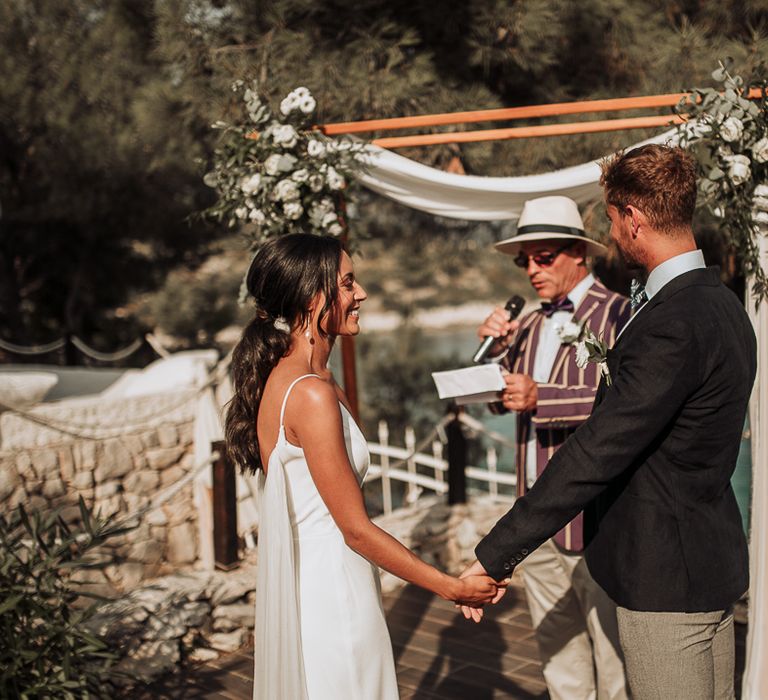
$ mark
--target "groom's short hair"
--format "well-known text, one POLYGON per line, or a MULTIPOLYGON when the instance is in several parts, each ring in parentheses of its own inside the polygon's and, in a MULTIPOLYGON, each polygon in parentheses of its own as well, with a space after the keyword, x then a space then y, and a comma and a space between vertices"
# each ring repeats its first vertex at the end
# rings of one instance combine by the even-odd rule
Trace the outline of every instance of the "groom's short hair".
POLYGON ((602 172, 600 182, 604 189, 606 203, 620 210, 631 204, 644 214, 654 228, 660 231, 674 231, 691 226, 696 203, 697 185, 696 180, 697 166, 694 157, 682 148, 651 144, 624 152, 620 152, 600 162, 602 172))

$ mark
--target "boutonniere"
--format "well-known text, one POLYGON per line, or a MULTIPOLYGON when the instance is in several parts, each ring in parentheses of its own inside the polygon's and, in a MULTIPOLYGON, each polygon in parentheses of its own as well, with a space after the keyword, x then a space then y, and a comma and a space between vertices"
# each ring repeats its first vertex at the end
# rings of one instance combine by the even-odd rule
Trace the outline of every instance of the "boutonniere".
POLYGON ((590 361, 597 363, 600 371, 609 387, 612 383, 607 362, 607 353, 608 347, 601 334, 598 338, 585 322, 582 326, 580 335, 575 343, 576 358, 575 359, 577 365, 580 369, 584 369, 590 361))
POLYGON ((579 340, 582 334, 582 323, 575 321, 570 321, 558 327, 557 331, 561 344, 570 345, 574 344, 575 342, 579 340))

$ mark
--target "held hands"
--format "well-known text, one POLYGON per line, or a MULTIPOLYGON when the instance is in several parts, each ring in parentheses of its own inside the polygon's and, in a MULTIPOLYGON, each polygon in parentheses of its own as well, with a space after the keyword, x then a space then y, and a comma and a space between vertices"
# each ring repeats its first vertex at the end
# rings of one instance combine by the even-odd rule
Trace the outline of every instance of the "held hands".
POLYGON ((522 374, 515 374, 504 372, 504 379, 506 383, 506 387, 501 393, 501 402, 508 411, 529 412, 536 409, 538 398, 538 387, 536 383, 530 376, 522 374))
POLYGON ((488 577, 482 565, 477 560, 460 575, 460 580, 465 581, 476 579, 488 579, 494 583, 496 589, 495 594, 490 599, 482 601, 480 604, 474 604, 467 600, 457 601, 457 605, 466 619, 471 619, 478 624, 482 620, 483 614, 482 604, 487 603, 495 604, 503 597, 510 582, 510 579, 506 579, 501 582, 496 582, 488 577))
POLYGON ((457 591, 454 598, 456 605, 479 606, 489 603, 501 598, 503 592, 499 596, 499 590, 505 591, 507 582, 498 583, 484 572, 476 574, 471 574, 467 575, 465 571, 458 580, 456 578, 457 586, 457 591))
POLYGON ((508 344, 511 335, 520 325, 519 321, 509 321, 509 312, 501 306, 497 306, 491 314, 485 320, 478 329, 477 333, 480 338, 492 337, 497 338, 497 342, 493 346, 491 350, 493 355, 497 355, 503 351, 508 344))

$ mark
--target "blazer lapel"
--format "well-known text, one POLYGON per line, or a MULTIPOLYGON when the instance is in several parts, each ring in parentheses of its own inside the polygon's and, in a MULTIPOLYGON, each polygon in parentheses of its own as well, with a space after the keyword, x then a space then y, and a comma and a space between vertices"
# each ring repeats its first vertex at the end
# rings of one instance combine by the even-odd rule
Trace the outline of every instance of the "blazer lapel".
MULTIPOLYGON (((597 279, 594 284, 589 288, 576 309, 575 309, 573 318, 574 322, 578 322, 587 323, 589 319, 606 300, 608 296, 606 289, 597 279)), ((561 344, 555 359, 549 379, 550 383, 556 383, 558 378, 563 371, 566 362, 573 349, 572 344, 561 344)))

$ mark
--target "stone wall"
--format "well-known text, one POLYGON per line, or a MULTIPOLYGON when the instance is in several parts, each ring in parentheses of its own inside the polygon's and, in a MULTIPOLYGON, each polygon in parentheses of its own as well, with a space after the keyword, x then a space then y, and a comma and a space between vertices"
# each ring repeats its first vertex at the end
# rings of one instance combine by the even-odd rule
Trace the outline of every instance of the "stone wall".
MULTIPOLYGON (((0 451, 0 513, 7 513, 21 503, 26 509, 46 512, 58 507, 65 522, 78 526, 80 521, 78 497, 82 496, 88 506, 106 515, 114 514, 120 518, 138 510, 164 489, 175 483, 193 468, 192 417, 178 423, 165 423, 127 435, 96 440, 62 440, 39 447, 16 447, 0 451)), ((198 556, 197 515, 190 482, 161 507, 146 514, 136 529, 107 541, 100 553, 113 562, 103 569, 86 572, 92 590, 106 596, 132 589, 146 579, 163 575, 193 564, 198 556)))

